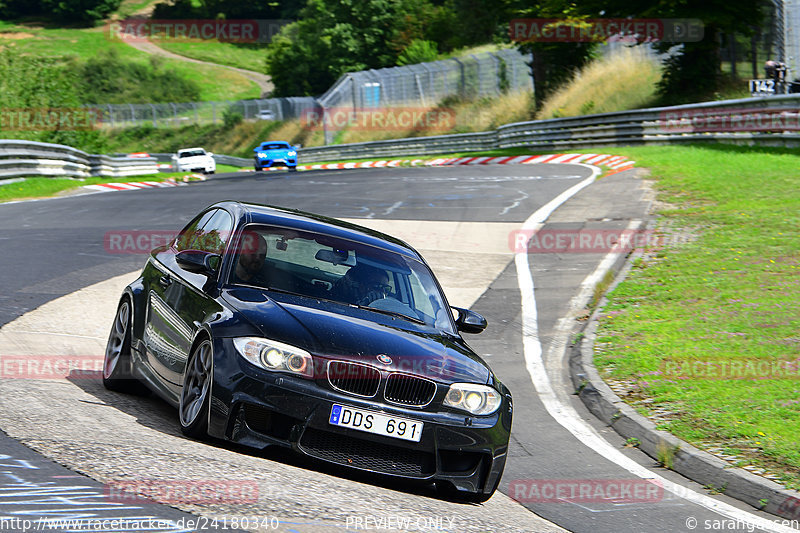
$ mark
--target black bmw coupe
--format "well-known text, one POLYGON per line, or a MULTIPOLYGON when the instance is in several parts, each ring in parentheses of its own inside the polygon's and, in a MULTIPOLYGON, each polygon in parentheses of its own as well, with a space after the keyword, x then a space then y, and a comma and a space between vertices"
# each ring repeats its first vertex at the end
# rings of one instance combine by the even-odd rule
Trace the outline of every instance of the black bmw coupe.
POLYGON ((143 383, 178 409, 182 433, 195 438, 215 437, 258 448, 274 445, 289 447, 302 454, 352 468, 406 478, 431 481, 472 501, 485 501, 496 491, 505 465, 512 420, 512 394, 464 341, 459 333, 479 333, 487 326, 483 317, 469 310, 450 307, 435 277, 421 256, 404 242, 369 229, 322 216, 281 208, 227 201, 210 206, 193 219, 170 244, 152 251, 140 277, 126 288, 120 300, 105 354, 103 381, 107 388, 126 392, 143 383))

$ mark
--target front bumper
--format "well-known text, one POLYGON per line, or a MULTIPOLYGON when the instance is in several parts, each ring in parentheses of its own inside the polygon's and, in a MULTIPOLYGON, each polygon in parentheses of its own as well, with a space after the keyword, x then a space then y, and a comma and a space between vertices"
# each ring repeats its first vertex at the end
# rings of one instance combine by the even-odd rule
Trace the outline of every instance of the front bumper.
POLYGON ((511 426, 511 404, 509 398, 505 398, 499 410, 489 417, 475 417, 465 413, 427 408, 417 409, 391 405, 338 392, 315 381, 259 369, 236 355, 230 339, 217 339, 214 354, 232 354, 215 358, 215 372, 209 433, 214 436, 257 448, 273 445, 290 447, 300 453, 326 462, 382 474, 429 481, 448 481, 459 490, 476 493, 489 493, 494 489, 504 469, 511 426), (333 425, 328 422, 333 403, 424 422, 421 440, 417 443, 333 425))
POLYGON ((215 165, 203 166, 205 165, 177 165, 176 170, 178 172, 197 172, 210 173, 216 171, 215 165))
POLYGON ((267 168, 283 166, 288 167, 293 167, 297 165, 297 158, 295 157, 293 158, 287 157, 285 158, 265 159, 257 158, 255 160, 255 165, 262 168, 267 168))

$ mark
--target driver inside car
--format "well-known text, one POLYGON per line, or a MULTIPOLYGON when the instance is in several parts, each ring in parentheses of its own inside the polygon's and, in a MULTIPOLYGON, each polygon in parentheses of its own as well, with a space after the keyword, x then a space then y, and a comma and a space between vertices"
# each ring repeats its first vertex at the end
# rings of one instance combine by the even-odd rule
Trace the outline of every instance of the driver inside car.
POLYGON ((335 283, 332 289, 332 295, 337 299, 345 302, 363 306, 384 298, 392 290, 389 281, 389 277, 386 271, 364 264, 359 264, 349 269, 346 274, 335 283))
POLYGON ((260 233, 248 231, 242 234, 241 247, 234 271, 233 282, 240 284, 291 291, 297 290, 296 283, 291 275, 266 262, 268 250, 267 240, 260 233))

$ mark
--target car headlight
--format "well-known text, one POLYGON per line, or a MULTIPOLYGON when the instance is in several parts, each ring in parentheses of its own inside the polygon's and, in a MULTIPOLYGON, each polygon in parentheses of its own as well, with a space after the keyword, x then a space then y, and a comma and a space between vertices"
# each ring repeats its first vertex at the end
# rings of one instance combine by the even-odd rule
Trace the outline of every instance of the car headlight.
POLYGON ((312 356, 306 351, 296 347, 268 339, 255 337, 233 338, 233 343, 240 355, 253 364, 269 371, 286 372, 309 378, 314 378, 314 366, 312 356))
POLYGON ((456 383, 451 385, 445 397, 444 404, 451 407, 469 412, 474 415, 488 415, 494 413, 500 406, 502 402, 502 397, 496 390, 491 387, 484 385, 464 383, 456 383))
POLYGON ((257 156, 261 158, 265 158, 267 157, 267 153, 265 152, 258 152, 257 156))
POLYGON ((287 154, 288 156, 292 157, 296 156, 296 151, 292 150, 293 151, 288 151, 287 154))

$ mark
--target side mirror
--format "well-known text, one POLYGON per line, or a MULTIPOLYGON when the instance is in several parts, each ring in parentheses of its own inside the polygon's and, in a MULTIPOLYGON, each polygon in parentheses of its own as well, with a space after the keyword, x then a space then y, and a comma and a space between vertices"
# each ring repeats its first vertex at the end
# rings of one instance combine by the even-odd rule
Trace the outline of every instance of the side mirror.
POLYGON ((208 153, 205 155, 211 156, 215 155, 214 154, 210 152, 206 152, 208 153))
POLYGON ((196 250, 183 250, 176 255, 176 261, 179 266, 185 270, 190 272, 209 276, 215 274, 221 263, 221 257, 217 254, 196 250))
POLYGON ((473 311, 463 308, 453 307, 451 308, 458 312, 458 317, 456 320, 457 329, 462 332, 476 334, 481 333, 487 326, 487 321, 483 316, 473 311))

